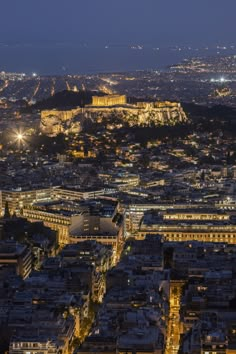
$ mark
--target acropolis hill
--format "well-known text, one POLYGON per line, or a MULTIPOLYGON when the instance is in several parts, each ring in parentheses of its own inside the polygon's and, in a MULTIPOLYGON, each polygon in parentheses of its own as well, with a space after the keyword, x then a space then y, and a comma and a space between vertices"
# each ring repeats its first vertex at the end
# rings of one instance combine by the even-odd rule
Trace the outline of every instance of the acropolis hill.
POLYGON ((79 107, 71 110, 43 110, 41 113, 41 129, 46 135, 54 136, 60 133, 78 133, 82 128, 82 124, 85 119, 89 118, 94 122, 103 120, 112 116, 124 121, 131 126, 140 125, 150 126, 151 125, 159 126, 164 125, 174 125, 185 122, 187 121, 187 117, 180 104, 175 102, 138 102, 134 104, 129 104, 125 95, 109 95, 105 96, 92 96, 92 105, 87 105, 83 108, 79 107))

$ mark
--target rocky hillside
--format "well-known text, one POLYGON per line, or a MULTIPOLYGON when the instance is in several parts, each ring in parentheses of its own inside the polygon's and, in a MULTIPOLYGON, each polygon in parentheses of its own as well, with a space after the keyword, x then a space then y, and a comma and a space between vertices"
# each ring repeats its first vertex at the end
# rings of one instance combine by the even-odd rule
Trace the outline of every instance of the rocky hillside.
POLYGON ((79 108, 68 110, 47 110, 41 112, 41 130, 48 135, 54 136, 60 133, 78 133, 82 128, 82 122, 88 119, 95 123, 103 121, 118 121, 130 126, 171 126, 182 123, 186 123, 187 119, 186 114, 179 103, 163 102, 144 103, 145 102, 139 103, 132 105, 129 104, 121 106, 107 107, 97 107, 89 105, 83 108, 79 108))

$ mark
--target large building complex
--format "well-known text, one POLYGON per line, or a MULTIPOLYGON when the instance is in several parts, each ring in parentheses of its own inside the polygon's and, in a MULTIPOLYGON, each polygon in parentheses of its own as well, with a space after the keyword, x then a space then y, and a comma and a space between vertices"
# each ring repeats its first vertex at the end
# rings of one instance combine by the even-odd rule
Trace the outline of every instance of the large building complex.
POLYGON ((26 218, 30 221, 42 221, 46 227, 47 226, 56 231, 57 231, 59 244, 63 245, 64 244, 80 242, 86 240, 97 240, 104 244, 111 245, 117 248, 119 243, 123 241, 123 223, 122 216, 118 213, 119 204, 113 201, 99 199, 101 200, 92 200, 85 203, 81 203, 70 201, 59 202, 54 202, 43 204, 36 204, 22 209, 22 216, 26 218))
POLYGON ((7 205, 11 214, 19 214, 22 208, 25 206, 33 205, 35 203, 44 202, 48 202, 54 200, 81 200, 94 199, 111 193, 110 189, 79 189, 55 187, 50 188, 32 189, 5 190, 0 191, 0 214, 4 213, 5 206, 7 205))
POLYGON ((144 216, 139 227, 138 238, 143 238, 148 234, 159 234, 169 241, 187 241, 196 240, 206 242, 224 242, 232 244, 236 244, 236 221, 234 216, 222 211, 216 210, 197 209, 197 210, 186 209, 184 210, 168 210, 161 213, 151 212, 147 212, 144 216))
POLYGON ((46 189, 42 189, 14 190, 4 190, 0 191, 0 213, 1 215, 4 211, 6 204, 8 204, 8 207, 11 214, 18 213, 19 213, 23 206, 27 205, 31 205, 36 202, 44 202, 51 199, 52 195, 52 189, 50 188, 44 188, 46 189))

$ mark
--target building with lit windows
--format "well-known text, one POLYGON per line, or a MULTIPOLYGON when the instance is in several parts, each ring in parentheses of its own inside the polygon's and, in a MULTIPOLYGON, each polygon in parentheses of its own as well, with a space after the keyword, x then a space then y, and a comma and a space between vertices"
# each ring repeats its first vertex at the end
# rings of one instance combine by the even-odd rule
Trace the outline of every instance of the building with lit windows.
MULTIPOLYGON (((139 226, 143 217, 145 213, 149 211, 164 212, 164 211, 173 209, 174 210, 182 209, 185 210, 189 208, 193 209, 191 210, 196 210, 200 208, 204 208, 205 206, 206 205, 200 203, 192 204, 188 204, 190 205, 177 203, 175 204, 159 203, 157 204, 134 204, 124 205, 123 207, 125 210, 126 230, 131 233, 136 232, 139 228, 139 226)), ((207 205, 208 208, 214 210, 214 205, 207 205)))
POLYGON ((41 337, 41 338, 32 338, 13 337, 13 338, 10 343, 9 354, 20 354, 24 353, 25 354, 29 353, 40 354, 59 354, 66 353, 61 342, 54 340, 49 340, 51 339, 41 337))
POLYGON ((19 214, 19 213, 23 207, 35 204, 40 202, 41 203, 48 202, 54 200, 82 200, 93 199, 98 198, 107 194, 109 195, 113 190, 107 189, 87 189, 85 190, 69 188, 52 187, 50 188, 35 189, 21 190, 4 190, 0 191, 0 214, 4 215, 3 214, 7 202, 10 213, 12 214, 14 213, 19 214))
POLYGON ((57 240, 59 244, 65 244, 69 243, 69 228, 70 226, 76 218, 76 216, 59 214, 48 211, 42 210, 38 207, 32 206, 27 206, 29 207, 24 207, 22 211, 22 216, 28 220, 28 221, 33 222, 41 221, 43 222, 45 226, 49 227, 53 230, 57 232, 57 240))
POLYGON ((205 242, 223 242, 231 244, 236 244, 236 221, 233 215, 231 215, 224 211, 200 209, 194 210, 189 209, 187 210, 175 210, 160 212, 147 212, 141 221, 138 233, 137 238, 142 239, 148 234, 159 234, 169 241, 189 241, 193 240, 205 242))
POLYGON ((123 221, 122 216, 118 213, 119 203, 109 200, 92 200, 90 201, 81 203, 72 201, 54 202, 35 205, 23 208, 22 212, 22 216, 32 222, 37 221, 42 221, 44 225, 49 227, 53 230, 57 231, 58 237, 58 243, 62 245, 70 243, 75 243, 88 240, 96 240, 104 244, 117 247, 119 242, 122 242, 123 236, 123 221))
POLYGON ((0 203, 1 211, 3 214, 6 203, 8 203, 8 207, 11 214, 15 213, 19 213, 19 212, 23 207, 25 205, 30 205, 36 202, 41 202, 52 199, 51 198, 52 192, 52 188, 47 188, 43 189, 23 190, 2 190, 0 194, 0 203))
POLYGON ((57 188, 53 189, 52 194, 53 198, 57 199, 68 200, 79 200, 83 199, 85 200, 98 198, 107 194, 111 193, 111 191, 107 189, 91 189, 83 190, 68 188, 57 188))
POLYGON ((16 330, 16 334, 11 338, 9 349, 9 354, 69 354, 69 348, 74 337, 75 329, 75 322, 72 316, 68 316, 67 318, 58 319, 52 318, 49 315, 48 318, 44 318, 44 322, 39 321, 38 323, 33 322, 31 326, 25 326, 16 330))

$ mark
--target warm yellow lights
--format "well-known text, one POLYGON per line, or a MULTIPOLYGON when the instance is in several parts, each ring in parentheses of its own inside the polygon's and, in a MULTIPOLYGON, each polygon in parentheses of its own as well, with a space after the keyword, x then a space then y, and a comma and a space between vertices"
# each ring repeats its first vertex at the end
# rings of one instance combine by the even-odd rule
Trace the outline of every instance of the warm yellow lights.
POLYGON ((15 130, 13 133, 12 137, 13 141, 11 142, 15 142, 18 146, 21 146, 25 144, 27 139, 27 137, 25 133, 25 131, 24 133, 21 129, 19 130, 15 130))
POLYGON ((17 139, 18 141, 22 141, 24 139, 24 135, 22 133, 18 133, 17 135, 17 139))

